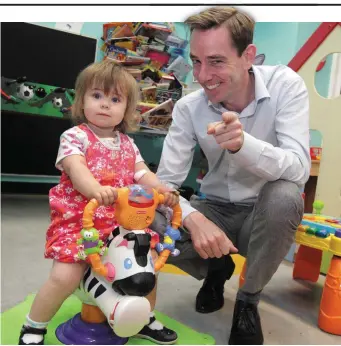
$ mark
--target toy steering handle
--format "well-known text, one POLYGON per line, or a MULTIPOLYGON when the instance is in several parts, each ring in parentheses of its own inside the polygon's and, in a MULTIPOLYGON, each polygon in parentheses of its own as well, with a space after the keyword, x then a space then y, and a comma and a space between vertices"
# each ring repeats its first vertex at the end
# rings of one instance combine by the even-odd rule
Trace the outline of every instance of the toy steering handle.
MULTIPOLYGON (((173 213, 171 223, 172 228, 175 229, 179 229, 177 228, 181 225, 182 215, 182 211, 180 206, 179 203, 172 207, 173 213)), ((157 260, 155 263, 154 267, 156 272, 160 270, 165 264, 171 252, 169 249, 164 249, 159 255, 157 260)), ((165 197, 163 194, 159 194, 159 204, 163 204, 165 199, 165 197)))
POLYGON ((94 225, 93 220, 93 216, 95 212, 99 205, 98 201, 95 199, 91 199, 88 203, 84 209, 82 221, 84 230, 85 229, 91 229, 94 225))
MULTIPOLYGON (((84 229, 90 229, 94 226, 93 217, 94 214, 99 205, 98 201, 95 199, 91 199, 85 207, 82 220, 84 229)), ((100 257, 97 253, 97 256, 90 255, 89 259, 94 270, 99 274, 107 277, 108 273, 108 269, 104 266, 100 259, 100 257)), ((171 223, 172 228, 177 229, 181 225, 182 215, 181 205, 177 204, 172 208, 173 212, 171 223)), ((167 249, 164 249, 159 255, 157 260, 154 265, 155 271, 159 271, 163 267, 167 260, 171 252, 167 249)), ((165 200, 165 195, 158 193, 158 204, 163 204, 165 200)))
MULTIPOLYGON (((83 229, 88 229, 90 230, 94 225, 93 220, 93 216, 96 209, 98 208, 99 204, 97 200, 95 199, 91 199, 88 203, 84 209, 82 221, 83 225, 83 229)), ((110 278, 109 268, 102 263, 100 255, 97 253, 93 253, 88 255, 88 258, 90 262, 91 266, 96 273, 108 279, 110 278)))

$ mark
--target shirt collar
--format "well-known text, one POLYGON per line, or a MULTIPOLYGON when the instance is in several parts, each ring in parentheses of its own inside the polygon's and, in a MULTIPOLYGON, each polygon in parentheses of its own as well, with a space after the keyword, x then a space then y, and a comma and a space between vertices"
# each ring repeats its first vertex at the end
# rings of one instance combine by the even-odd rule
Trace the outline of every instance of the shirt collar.
MULTIPOLYGON (((253 73, 255 78, 255 97, 256 103, 265 98, 270 98, 270 95, 267 89, 261 74, 257 66, 253 65, 252 66, 249 73, 253 73)), ((220 104, 215 104, 210 101, 205 94, 206 98, 208 102, 208 106, 214 107, 216 109, 220 110, 225 107, 220 104)))
POLYGON ((250 72, 254 74, 255 78, 255 100, 258 102, 263 99, 266 98, 270 98, 270 95, 268 90, 265 84, 261 74, 258 67, 254 65, 253 64, 250 72))

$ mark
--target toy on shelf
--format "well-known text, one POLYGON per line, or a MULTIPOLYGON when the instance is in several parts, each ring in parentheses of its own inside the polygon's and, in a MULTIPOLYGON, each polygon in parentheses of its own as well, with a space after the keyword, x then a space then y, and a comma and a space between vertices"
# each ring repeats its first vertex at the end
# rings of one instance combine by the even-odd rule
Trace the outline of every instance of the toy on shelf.
POLYGON ((74 100, 74 90, 35 83, 29 81, 28 82, 26 76, 13 79, 2 76, 1 79, 1 105, 3 110, 8 111, 12 111, 24 113, 44 115, 56 117, 70 117, 71 113, 71 106, 74 100))
POLYGON ((318 160, 318 162, 321 158, 322 152, 322 148, 320 147, 310 147, 310 155, 312 160, 318 160))
POLYGON ((105 251, 98 237, 98 230, 94 229, 93 216, 98 206, 97 200, 91 200, 84 209, 82 237, 79 242, 82 246, 81 254, 92 264, 85 273, 79 289, 75 293, 82 300, 82 312, 61 325, 56 330, 56 337, 64 344, 123 344, 127 342, 127 338, 136 334, 149 322, 150 304, 146 297, 153 289, 155 285, 155 272, 162 268, 170 254, 176 255, 180 252, 175 247, 175 241, 181 237, 178 228, 181 224, 182 214, 179 204, 174 206, 171 224, 167 229, 163 244, 155 245, 160 252, 159 257, 154 266, 151 254, 151 235, 147 231, 155 216, 155 211, 159 204, 163 204, 165 197, 154 189, 140 185, 131 185, 127 187, 117 189, 118 196, 115 205, 115 218, 120 226, 115 229, 107 240, 105 251))
POLYGON ((125 65, 127 69, 136 80, 140 89, 141 101, 137 107, 140 130, 150 133, 167 132, 172 121, 171 113, 174 105, 182 96, 183 90, 186 86, 185 81, 186 76, 192 68, 186 59, 186 47, 189 42, 175 35, 174 26, 169 23, 119 22, 103 23, 103 46, 104 58, 125 65))

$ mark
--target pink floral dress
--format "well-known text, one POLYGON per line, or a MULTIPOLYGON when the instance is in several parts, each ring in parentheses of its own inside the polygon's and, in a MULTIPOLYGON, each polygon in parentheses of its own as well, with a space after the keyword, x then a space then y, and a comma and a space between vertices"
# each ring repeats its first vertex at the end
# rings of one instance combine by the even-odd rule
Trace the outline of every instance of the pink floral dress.
MULTIPOLYGON (((134 183, 135 164, 143 160, 138 149, 131 138, 124 134, 117 132, 115 138, 99 139, 85 123, 65 131, 62 135, 57 160, 56 167, 62 170, 60 162, 64 157, 75 154, 84 156, 90 171, 101 185, 109 185, 115 187, 122 187, 134 183)), ((74 188, 70 179, 63 171, 60 183, 51 189, 49 195, 51 223, 46 235, 45 257, 54 259, 62 262, 73 263, 81 260, 78 256, 79 245, 76 244, 82 228, 82 219, 84 208, 89 201, 74 188)), ((108 236, 118 225, 114 217, 114 208, 110 206, 100 206, 96 211, 94 217, 94 227, 99 231, 101 240, 105 240, 108 236)))

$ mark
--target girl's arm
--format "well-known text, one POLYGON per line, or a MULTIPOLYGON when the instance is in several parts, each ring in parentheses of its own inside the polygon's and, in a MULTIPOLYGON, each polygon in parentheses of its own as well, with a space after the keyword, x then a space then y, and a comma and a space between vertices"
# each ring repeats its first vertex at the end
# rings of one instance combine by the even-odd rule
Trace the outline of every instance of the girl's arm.
POLYGON ((165 199, 164 204, 168 206, 172 207, 178 203, 179 199, 178 194, 176 190, 167 186, 161 182, 155 174, 151 172, 144 162, 139 162, 135 164, 135 179, 136 183, 154 188, 160 193, 162 193, 165 195, 165 199))
POLYGON ((88 199, 93 198, 96 191, 100 188, 100 184, 94 177, 88 168, 86 161, 84 157, 80 155, 72 155, 64 158, 61 162, 62 167, 65 172, 70 178, 72 182, 74 188, 88 199))
POLYGON ((135 164, 135 179, 136 183, 143 185, 146 185, 153 188, 157 189, 163 185, 162 183, 154 173, 150 171, 150 170, 144 162, 139 162, 135 164))
POLYGON ((116 189, 110 186, 102 186, 94 177, 88 168, 84 157, 80 155, 71 155, 64 158, 61 162, 62 167, 65 172, 70 178, 74 188, 76 190, 88 199, 95 198, 101 204, 108 205, 113 204, 117 197, 116 189))

